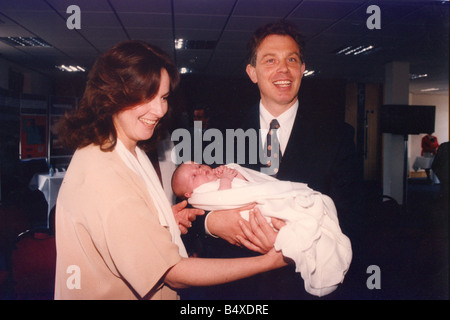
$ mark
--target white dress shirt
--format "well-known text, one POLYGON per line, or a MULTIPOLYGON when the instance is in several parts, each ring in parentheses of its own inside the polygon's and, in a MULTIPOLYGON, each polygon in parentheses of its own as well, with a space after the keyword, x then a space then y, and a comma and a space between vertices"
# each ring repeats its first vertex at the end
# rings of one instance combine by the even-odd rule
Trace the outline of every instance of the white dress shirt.
POLYGON ((274 117, 263 105, 260 101, 260 133, 261 137, 262 145, 265 145, 266 141, 267 134, 269 130, 270 126, 270 122, 275 119, 280 123, 280 127, 277 132, 278 139, 280 143, 280 147, 282 154, 284 154, 293 126, 295 120, 295 116, 298 109, 299 104, 298 99, 292 106, 277 117, 274 117))
MULTIPOLYGON (((293 126, 295 120, 295 116, 298 109, 299 104, 298 99, 292 106, 276 118, 272 116, 266 108, 265 108, 260 101, 260 133, 261 137, 262 145, 265 145, 266 141, 267 134, 270 127, 270 123, 273 119, 277 119, 281 127, 277 130, 278 135, 278 139, 280 142, 280 149, 283 155, 286 148, 293 126)), ((209 215, 207 215, 204 222, 206 234, 218 238, 210 232, 207 227, 207 220, 209 215)))

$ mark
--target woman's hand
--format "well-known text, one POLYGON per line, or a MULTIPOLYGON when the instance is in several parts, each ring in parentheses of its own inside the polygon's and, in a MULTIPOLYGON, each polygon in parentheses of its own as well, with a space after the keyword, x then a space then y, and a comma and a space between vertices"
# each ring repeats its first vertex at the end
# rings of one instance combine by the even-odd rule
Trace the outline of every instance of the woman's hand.
POLYGON ((186 234, 188 232, 188 228, 192 227, 192 222, 195 221, 197 216, 206 213, 202 210, 193 208, 186 208, 187 204, 187 200, 183 200, 183 201, 176 204, 172 206, 172 210, 176 221, 182 234, 186 234))
POLYGON ((238 235, 237 234, 238 242, 250 250, 265 254, 273 249, 275 240, 277 236, 278 231, 286 224, 281 220, 273 218, 271 220, 273 228, 265 219, 257 207, 249 212, 249 221, 241 220, 239 222, 245 237, 238 235))

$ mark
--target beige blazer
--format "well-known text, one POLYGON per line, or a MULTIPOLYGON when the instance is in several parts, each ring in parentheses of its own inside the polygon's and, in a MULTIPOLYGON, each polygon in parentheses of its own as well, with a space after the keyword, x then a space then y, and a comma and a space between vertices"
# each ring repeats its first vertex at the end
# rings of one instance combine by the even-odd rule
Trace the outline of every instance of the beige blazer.
POLYGON ((90 145, 75 152, 59 192, 56 208, 56 235, 57 257, 55 288, 55 299, 178 299, 177 293, 161 283, 162 276, 181 259, 176 245, 172 243, 171 236, 167 229, 160 225, 157 211, 142 179, 129 169, 116 152, 102 152, 98 146, 90 145))

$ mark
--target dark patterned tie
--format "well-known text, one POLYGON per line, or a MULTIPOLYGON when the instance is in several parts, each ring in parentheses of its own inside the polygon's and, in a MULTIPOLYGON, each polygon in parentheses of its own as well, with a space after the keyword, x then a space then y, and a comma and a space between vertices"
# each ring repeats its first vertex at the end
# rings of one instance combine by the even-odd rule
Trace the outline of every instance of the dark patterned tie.
MULTIPOLYGON (((275 166, 272 171, 271 175, 275 175, 278 171, 279 164, 281 163, 281 155, 280 144, 277 135, 277 130, 281 127, 276 119, 274 119, 270 122, 270 126, 268 134, 267 134, 265 151, 268 158, 278 159, 278 166, 275 166)), ((271 167, 271 164, 270 159, 267 164, 267 166, 271 167)))

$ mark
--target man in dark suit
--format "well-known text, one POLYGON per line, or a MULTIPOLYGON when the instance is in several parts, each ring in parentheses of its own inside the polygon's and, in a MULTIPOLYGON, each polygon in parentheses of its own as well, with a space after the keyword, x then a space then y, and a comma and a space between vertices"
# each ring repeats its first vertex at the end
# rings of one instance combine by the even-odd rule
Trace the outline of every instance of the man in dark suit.
MULTIPOLYGON (((361 230, 362 180, 360 166, 353 140, 354 128, 344 123, 312 117, 306 113, 298 101, 298 93, 305 68, 302 38, 291 24, 279 22, 264 26, 256 31, 250 41, 248 63, 246 70, 250 78, 259 88, 261 99, 259 104, 251 108, 239 127, 245 130, 252 129, 260 130, 258 145, 259 149, 266 144, 265 134, 269 129, 269 123, 275 118, 281 127, 276 131, 280 142, 281 160, 275 173, 278 179, 307 183, 312 188, 331 197, 336 205, 342 231, 352 240, 354 254, 361 230)), ((219 288, 208 295, 209 298, 290 299, 299 299, 311 297, 304 292, 302 281, 291 266, 252 279, 219 288)), ((233 213, 216 211, 209 214, 205 224, 209 233, 225 240, 232 244, 238 244, 236 234, 243 236, 238 223, 240 217, 237 211, 233 213)), ((249 254, 247 250, 240 251, 230 246, 219 246, 225 242, 218 239, 210 247, 216 256, 244 256, 249 254)), ((250 163, 246 161, 243 165, 260 171, 267 164, 264 160, 257 163, 250 163)), ((256 150, 247 143, 245 151, 256 150)))

